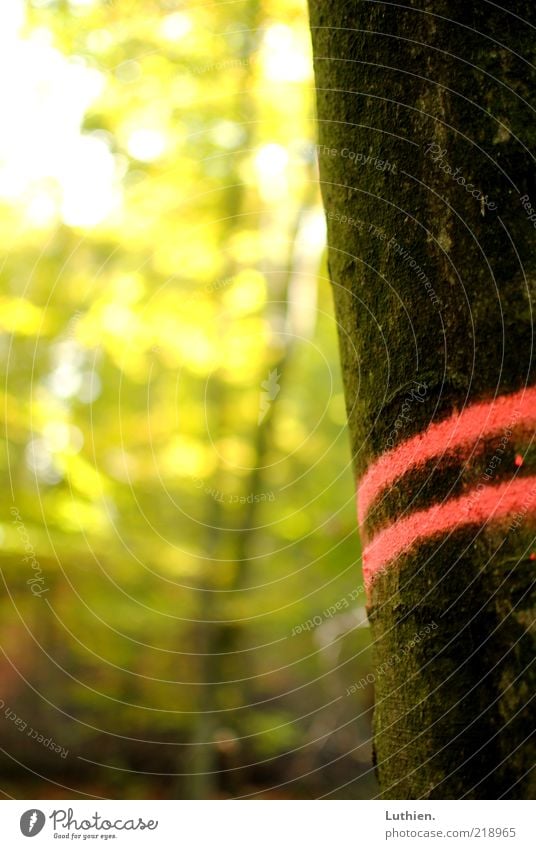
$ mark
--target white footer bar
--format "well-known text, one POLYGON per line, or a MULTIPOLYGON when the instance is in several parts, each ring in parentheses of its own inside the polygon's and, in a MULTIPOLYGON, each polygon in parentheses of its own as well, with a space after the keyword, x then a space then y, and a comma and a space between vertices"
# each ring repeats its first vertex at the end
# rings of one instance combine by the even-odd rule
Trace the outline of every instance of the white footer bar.
POLYGON ((69 844, 122 847, 184 847, 191 849, 337 849, 389 847, 463 849, 493 846, 499 849, 532 849, 536 846, 535 803, 515 801, 434 801, 427 802, 246 800, 240 801, 92 801, 30 800, 0 802, 1 845, 7 847, 60 847, 69 844))

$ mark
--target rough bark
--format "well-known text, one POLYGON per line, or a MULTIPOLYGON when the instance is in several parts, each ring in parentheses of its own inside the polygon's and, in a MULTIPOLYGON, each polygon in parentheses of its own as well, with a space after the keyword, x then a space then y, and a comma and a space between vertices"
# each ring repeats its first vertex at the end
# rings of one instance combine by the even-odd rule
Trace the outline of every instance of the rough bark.
MULTIPOLYGON (((520 0, 502 9, 484 0, 407 0, 397 5, 369 0, 310 0, 310 13, 317 89, 320 181, 328 221, 329 264, 337 317, 350 432, 357 480, 389 448, 476 402, 517 391, 535 382, 533 320, 536 262, 534 226, 521 200, 526 195, 536 210, 535 160, 536 4, 520 0), (400 417, 407 395, 415 385, 425 384, 424 400, 414 400, 400 417)), ((535 688, 533 620, 535 603, 534 512, 528 509, 516 529, 492 521, 485 527, 463 525, 445 538, 432 538, 411 547, 375 579, 371 589, 369 615, 375 648, 375 748, 378 775, 383 798, 532 798, 536 789, 533 696, 535 688), (432 621, 438 626, 406 651, 415 634, 432 621)), ((452 457, 413 471, 388 491, 367 523, 366 534, 408 512, 469 492, 485 474, 498 442, 491 438, 468 462, 452 457)), ((509 439, 490 483, 497 484, 514 474, 517 453, 525 455, 519 474, 535 475, 535 452, 514 434, 509 439)))

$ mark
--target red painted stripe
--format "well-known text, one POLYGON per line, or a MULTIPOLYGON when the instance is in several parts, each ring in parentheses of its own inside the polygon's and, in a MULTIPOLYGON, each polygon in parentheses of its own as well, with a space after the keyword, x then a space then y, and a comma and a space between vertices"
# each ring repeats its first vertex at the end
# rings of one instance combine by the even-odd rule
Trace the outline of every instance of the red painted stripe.
POLYGON ((509 517, 512 522, 516 520, 514 514, 520 514, 522 521, 528 514, 536 514, 536 476, 513 479, 498 485, 489 485, 479 490, 475 489, 465 495, 414 513, 397 521, 376 535, 363 553, 363 567, 365 583, 368 587, 376 575, 395 558, 405 552, 415 544, 440 533, 451 532, 461 527, 473 524, 484 524, 491 520, 496 521, 509 517))
POLYGON ((462 460, 470 454, 479 439, 488 438, 506 429, 532 431, 536 426, 536 387, 530 387, 511 395, 501 396, 489 402, 476 403, 440 422, 431 424, 426 430, 381 455, 369 468, 361 480, 358 491, 358 509, 359 523, 363 524, 371 504, 383 490, 408 471, 435 457, 439 457, 445 453, 459 453, 462 460))

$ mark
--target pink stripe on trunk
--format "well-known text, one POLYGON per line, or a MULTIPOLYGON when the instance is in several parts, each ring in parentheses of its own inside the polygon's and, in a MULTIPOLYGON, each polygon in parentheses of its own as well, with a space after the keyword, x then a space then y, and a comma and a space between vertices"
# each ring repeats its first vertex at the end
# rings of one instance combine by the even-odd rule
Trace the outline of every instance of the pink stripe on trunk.
POLYGON ((358 507, 359 523, 363 524, 371 504, 383 490, 411 469, 445 453, 460 453, 464 458, 468 456, 479 439, 493 436, 508 428, 530 432, 536 428, 536 387, 531 387, 510 395, 498 397, 488 402, 476 403, 440 422, 431 424, 426 430, 381 455, 369 468, 361 480, 358 491, 358 507))
POLYGON ((513 520, 516 512, 521 523, 528 514, 536 514, 536 475, 511 480, 494 486, 489 485, 479 490, 473 490, 465 495, 433 506, 425 510, 416 512, 395 522, 384 530, 379 532, 365 549, 363 556, 363 568, 365 584, 368 588, 375 577, 391 561, 418 543, 438 534, 443 534, 471 524, 484 524, 490 521, 497 521, 509 518, 513 520))

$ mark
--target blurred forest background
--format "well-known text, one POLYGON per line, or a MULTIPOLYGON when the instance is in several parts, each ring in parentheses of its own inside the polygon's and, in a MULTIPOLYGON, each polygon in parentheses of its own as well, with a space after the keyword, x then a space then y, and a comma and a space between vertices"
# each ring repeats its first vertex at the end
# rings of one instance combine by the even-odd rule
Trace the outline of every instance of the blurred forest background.
POLYGON ((371 684, 355 683, 372 674, 360 572, 353 483, 331 296, 325 265, 325 228, 316 165, 312 63, 305 0, 240 0, 230 3, 181 3, 174 0, 9 0, 0 5, 0 116, 1 355, 4 367, 1 554, 0 787, 5 798, 230 798, 368 798, 376 792, 370 745, 371 684))

